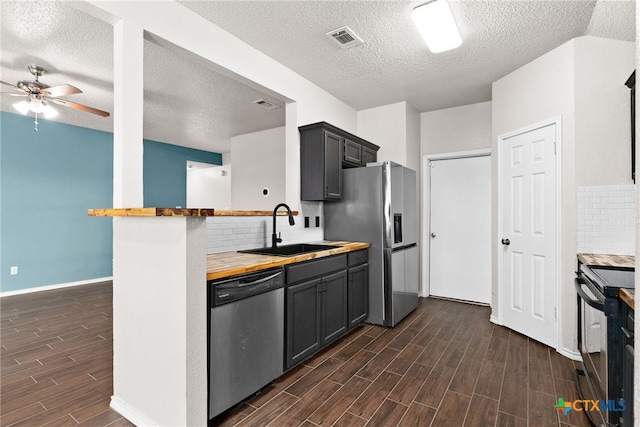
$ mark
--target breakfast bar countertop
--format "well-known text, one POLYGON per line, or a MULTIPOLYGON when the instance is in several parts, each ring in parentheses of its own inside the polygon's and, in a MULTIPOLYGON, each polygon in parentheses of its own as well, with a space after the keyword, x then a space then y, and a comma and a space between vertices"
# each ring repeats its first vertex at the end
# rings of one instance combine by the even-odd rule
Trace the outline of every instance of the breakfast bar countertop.
POLYGON ((289 256, 262 255, 258 254, 243 253, 235 251, 211 254, 207 255, 207 280, 211 280, 223 278, 245 273, 258 271, 323 257, 365 249, 370 247, 370 243, 358 242, 332 241, 318 241, 309 243, 335 246, 335 248, 289 256))

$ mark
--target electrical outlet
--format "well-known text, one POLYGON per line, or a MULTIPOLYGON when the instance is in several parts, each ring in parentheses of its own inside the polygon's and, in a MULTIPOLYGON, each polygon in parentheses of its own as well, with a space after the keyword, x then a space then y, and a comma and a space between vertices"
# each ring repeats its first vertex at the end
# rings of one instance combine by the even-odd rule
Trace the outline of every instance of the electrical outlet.
POLYGON ((11 266, 10 269, 10 275, 17 275, 18 273, 18 267, 16 266, 11 266))

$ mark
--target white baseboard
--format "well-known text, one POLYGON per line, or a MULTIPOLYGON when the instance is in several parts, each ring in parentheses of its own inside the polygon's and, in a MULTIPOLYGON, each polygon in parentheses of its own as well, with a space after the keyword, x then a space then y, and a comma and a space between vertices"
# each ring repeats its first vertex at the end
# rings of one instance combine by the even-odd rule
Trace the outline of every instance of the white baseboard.
POLYGON ((499 322, 497 317, 492 314, 491 316, 490 314, 490 322, 498 325, 501 325, 501 323, 499 322))
POLYGON ((65 288, 68 287, 79 286, 93 284, 101 282, 113 280, 113 276, 106 277, 86 280, 52 285, 37 287, 28 288, 14 291, 0 292, 0 298, 11 296, 31 293, 65 288))
POLYGON ((136 426, 140 427, 145 426, 158 426, 158 425, 138 411, 132 408, 127 404, 116 396, 111 397, 110 407, 136 426))
POLYGON ((578 352, 573 351, 563 347, 561 347, 556 351, 560 354, 573 360, 577 361, 581 361, 583 360, 580 353, 578 352))

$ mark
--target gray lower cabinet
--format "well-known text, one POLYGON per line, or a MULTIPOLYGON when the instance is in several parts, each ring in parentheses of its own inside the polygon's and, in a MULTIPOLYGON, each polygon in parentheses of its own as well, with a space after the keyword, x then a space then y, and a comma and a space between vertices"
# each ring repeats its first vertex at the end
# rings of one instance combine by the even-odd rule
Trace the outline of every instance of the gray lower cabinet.
POLYGON ((345 333, 348 329, 348 297, 347 274, 347 255, 334 256, 287 266, 286 309, 286 330, 285 369, 290 368, 304 360, 345 333))
POLYGON ((286 354, 285 369, 291 367, 317 351, 321 345, 321 323, 319 313, 321 309, 321 279, 317 279, 288 287, 286 291, 287 308, 286 319, 286 354))
POLYGON ((369 287, 368 274, 369 270, 368 257, 368 250, 364 249, 359 251, 348 253, 348 320, 350 329, 365 321, 369 314, 369 287))
POLYGON ((364 321, 368 316, 368 274, 369 264, 364 264, 357 267, 349 268, 348 273, 348 311, 349 329, 353 328, 364 321))

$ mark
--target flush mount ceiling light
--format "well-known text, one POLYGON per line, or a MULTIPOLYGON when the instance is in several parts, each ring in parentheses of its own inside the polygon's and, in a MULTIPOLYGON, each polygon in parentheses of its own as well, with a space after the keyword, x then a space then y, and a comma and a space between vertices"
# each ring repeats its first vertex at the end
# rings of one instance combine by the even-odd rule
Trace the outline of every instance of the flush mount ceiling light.
POLYGON ((412 11, 412 18, 415 24, 422 36, 431 52, 437 53, 453 49, 461 45, 461 38, 450 8, 447 0, 435 0, 417 7, 412 11))

